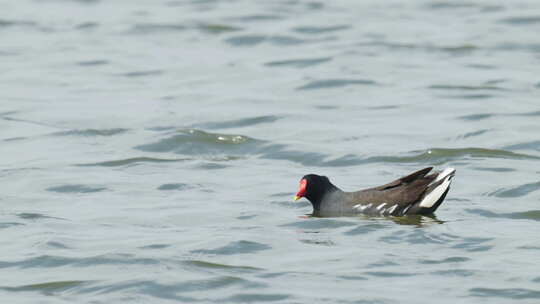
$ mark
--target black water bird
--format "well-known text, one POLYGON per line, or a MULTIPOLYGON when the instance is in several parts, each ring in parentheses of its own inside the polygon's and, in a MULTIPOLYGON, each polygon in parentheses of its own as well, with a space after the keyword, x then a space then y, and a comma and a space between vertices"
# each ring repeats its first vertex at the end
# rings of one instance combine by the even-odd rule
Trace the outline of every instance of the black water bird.
POLYGON ((329 181, 327 177, 313 174, 305 175, 300 181, 300 187, 294 199, 297 200, 304 197, 310 201, 314 210, 314 215, 327 216, 339 216, 361 214, 383 216, 426 215, 434 213, 444 200, 450 188, 451 181, 455 174, 455 169, 447 168, 442 171, 428 174, 433 168, 428 167, 384 185, 354 192, 344 192, 329 181))

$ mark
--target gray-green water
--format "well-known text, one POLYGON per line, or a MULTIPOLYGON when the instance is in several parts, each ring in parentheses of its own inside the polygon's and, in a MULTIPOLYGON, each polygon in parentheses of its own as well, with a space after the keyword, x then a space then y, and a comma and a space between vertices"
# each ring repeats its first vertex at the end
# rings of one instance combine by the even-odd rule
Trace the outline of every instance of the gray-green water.
POLYGON ((540 302, 540 67, 540 2, 534 1, 106 1, 0 1, 0 293, 3 303, 536 303, 540 302), (306 218, 312 207, 305 201, 291 203, 300 177, 308 173, 328 174, 336 184, 349 191, 380 184, 429 165, 456 167, 457 174, 447 199, 434 218, 306 218))

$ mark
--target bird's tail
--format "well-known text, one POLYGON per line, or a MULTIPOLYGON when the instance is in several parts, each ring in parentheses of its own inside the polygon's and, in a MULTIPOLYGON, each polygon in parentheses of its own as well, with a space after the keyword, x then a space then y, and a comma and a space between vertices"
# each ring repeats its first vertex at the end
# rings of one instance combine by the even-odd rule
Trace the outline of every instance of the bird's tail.
POLYGON ((425 192, 423 197, 418 206, 420 207, 421 213, 427 214, 432 213, 440 206, 449 190, 452 178, 454 177, 456 169, 452 168, 447 168, 440 172, 437 176, 428 186, 425 192))

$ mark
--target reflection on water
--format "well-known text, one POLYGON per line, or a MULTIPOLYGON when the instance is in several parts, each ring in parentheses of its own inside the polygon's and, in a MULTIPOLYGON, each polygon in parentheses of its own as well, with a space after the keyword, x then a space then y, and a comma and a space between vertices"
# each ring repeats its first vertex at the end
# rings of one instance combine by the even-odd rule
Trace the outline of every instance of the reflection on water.
MULTIPOLYGON (((429 215, 415 215, 399 216, 379 217, 360 214, 355 216, 349 216, 348 218, 352 219, 356 219, 360 221, 391 221, 397 224, 402 225, 410 225, 420 227, 428 226, 434 224, 442 224, 445 222, 438 219, 435 214, 429 215)), ((313 218, 326 218, 326 216, 323 216, 314 211, 312 214, 307 215, 306 219, 313 218)), ((325 227, 323 223, 321 227, 325 227)))

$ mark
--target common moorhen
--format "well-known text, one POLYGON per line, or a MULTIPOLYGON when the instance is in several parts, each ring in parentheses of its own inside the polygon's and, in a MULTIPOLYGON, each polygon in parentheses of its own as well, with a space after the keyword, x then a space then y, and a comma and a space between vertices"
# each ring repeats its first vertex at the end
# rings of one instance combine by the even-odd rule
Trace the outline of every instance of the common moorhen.
POLYGON ((294 199, 306 198, 312 203, 315 215, 330 216, 361 214, 390 216, 398 216, 418 214, 423 215, 432 214, 442 203, 449 190, 450 184, 455 172, 455 168, 447 168, 440 172, 428 174, 433 168, 428 167, 384 185, 354 192, 346 192, 333 185, 326 176, 321 176, 313 174, 305 175, 300 181, 299 190, 294 199))

